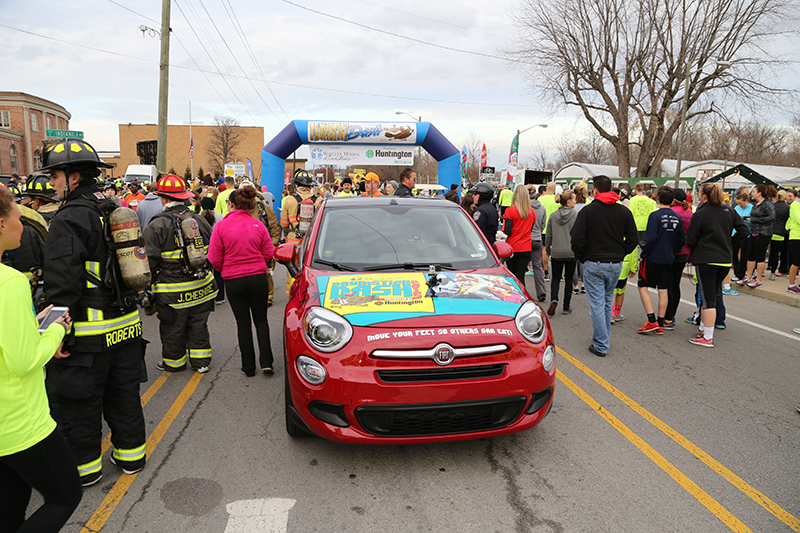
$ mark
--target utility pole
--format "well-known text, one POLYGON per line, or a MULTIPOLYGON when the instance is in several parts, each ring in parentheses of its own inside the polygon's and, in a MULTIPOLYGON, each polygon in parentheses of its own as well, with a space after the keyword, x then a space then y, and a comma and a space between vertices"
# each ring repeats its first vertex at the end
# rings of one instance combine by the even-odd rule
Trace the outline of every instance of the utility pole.
POLYGON ((166 159, 167 151, 168 98, 169 76, 169 48, 170 26, 170 0, 162 0, 161 52, 160 57, 159 95, 158 116, 157 153, 157 171, 163 174, 167 173, 167 163, 166 159))

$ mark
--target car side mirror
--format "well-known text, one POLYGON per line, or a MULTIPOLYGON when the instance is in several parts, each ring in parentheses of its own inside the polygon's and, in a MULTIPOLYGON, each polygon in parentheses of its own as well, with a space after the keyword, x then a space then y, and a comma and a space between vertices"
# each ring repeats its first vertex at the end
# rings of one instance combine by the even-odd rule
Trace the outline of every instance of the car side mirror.
POLYGON ((510 258, 514 252, 512 246, 505 242, 499 241, 495 241, 493 247, 495 251, 499 258, 504 259, 510 258))
POLYGON ((294 243, 286 243, 277 247, 274 256, 275 260, 286 267, 292 277, 296 277, 298 270, 297 266, 295 265, 296 247, 294 243))

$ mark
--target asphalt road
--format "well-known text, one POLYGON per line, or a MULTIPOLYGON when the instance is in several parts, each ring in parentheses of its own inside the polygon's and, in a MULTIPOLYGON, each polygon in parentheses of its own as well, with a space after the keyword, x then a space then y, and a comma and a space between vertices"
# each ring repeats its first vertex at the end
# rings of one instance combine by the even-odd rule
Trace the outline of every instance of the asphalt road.
MULTIPOLYGON (((246 378, 241 374, 233 317, 227 304, 217 307, 210 320, 213 349, 212 371, 202 376, 185 372, 163 376, 153 368, 161 354, 155 317, 145 318, 150 381, 142 386, 149 439, 147 467, 136 476, 125 476, 104 457, 102 482, 85 490, 83 501, 63 531, 209 532, 404 531, 633 532, 800 531, 800 415, 794 407, 800 402, 800 338, 790 331, 800 325, 799 309, 745 295, 728 298, 728 329, 716 332, 714 350, 688 344, 696 328, 682 322, 663 336, 642 336, 635 332, 645 318, 635 287, 630 287, 623 312, 629 319, 612 326, 612 348, 607 358, 598 358, 587 351, 592 332, 585 295, 575 296, 572 315, 552 318, 559 353, 555 406, 547 418, 532 431, 499 438, 432 445, 400 446, 340 445, 317 438, 292 439, 285 434, 281 332, 284 297, 280 288, 269 314, 277 375, 246 378)), ((681 304, 678 319, 690 315, 691 305, 681 304)), ((692 286, 684 279, 684 299, 691 300, 692 286)), ((279 266, 276 286, 283 288, 283 269, 279 266)))

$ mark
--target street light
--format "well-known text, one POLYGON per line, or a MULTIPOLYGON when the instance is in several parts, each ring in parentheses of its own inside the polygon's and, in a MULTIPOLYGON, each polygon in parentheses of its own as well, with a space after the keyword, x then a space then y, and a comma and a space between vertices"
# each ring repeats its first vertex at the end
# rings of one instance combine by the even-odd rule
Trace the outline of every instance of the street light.
MULTIPOLYGON (((417 154, 416 159, 416 168, 415 172, 419 177, 420 171, 419 173, 421 153, 419 147, 416 147, 417 154)), ((417 122, 422 122, 421 116, 418 118, 409 113, 401 111, 395 111, 395 115, 406 115, 410 117, 417 122)), ((427 175, 426 177, 426 183, 430 182, 429 181, 427 175)))
MULTIPOLYGON (((519 136, 520 134, 537 127, 547 128, 548 126, 549 125, 542 123, 544 124, 536 124, 527 128, 523 130, 517 130, 516 138, 519 143, 519 136)), ((519 145, 517 148, 518 152, 517 151, 517 156, 519 159, 519 145)), ((508 175, 506 178, 506 182, 508 183, 508 175)))
MULTIPOLYGON (((690 64, 687 63, 684 87, 684 92, 681 117, 681 126, 679 134, 679 139, 674 188, 679 188, 680 177, 682 161, 682 153, 685 131, 686 117, 688 105, 689 85, 689 78, 695 74, 702 71, 703 66, 694 71, 690 71, 690 64)), ((733 65, 731 61, 716 60, 716 68, 719 70, 727 68, 733 65)))

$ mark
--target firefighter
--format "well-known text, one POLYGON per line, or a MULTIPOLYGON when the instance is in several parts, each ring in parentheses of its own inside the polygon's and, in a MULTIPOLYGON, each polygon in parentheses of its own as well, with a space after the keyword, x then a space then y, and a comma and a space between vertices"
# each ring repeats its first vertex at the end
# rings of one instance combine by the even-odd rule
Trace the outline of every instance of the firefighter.
POLYGON ((85 141, 65 138, 45 148, 43 171, 49 172, 51 185, 63 204, 52 219, 45 248, 44 289, 46 304, 68 307, 73 320, 72 329, 65 339, 63 349, 71 355, 65 359, 54 359, 47 366, 46 383, 52 414, 70 446, 84 486, 92 485, 102 478, 101 447, 103 417, 110 427, 113 446, 110 462, 121 467, 124 474, 134 474, 145 466, 145 425, 139 391, 144 348, 140 318, 135 303, 121 296, 125 292, 112 259, 114 255, 107 243, 105 229, 108 225, 100 213, 100 203, 107 201, 95 182, 102 169, 112 167, 99 159, 94 149, 85 141))
POLYGON ((206 255, 212 229, 205 219, 187 208, 184 201, 195 196, 188 189, 183 178, 171 174, 160 178, 155 193, 160 196, 164 211, 151 219, 144 231, 145 246, 154 278, 152 289, 156 299, 162 345, 162 361, 156 365, 159 370, 173 372, 185 370, 188 363, 191 368, 200 373, 208 372, 211 359, 211 347, 207 321, 218 291, 211 270, 207 266, 206 255))
MULTIPOLYGON (((267 229, 270 235, 273 246, 277 247, 280 241, 281 229, 279 221, 276 213, 268 204, 264 197, 264 193, 257 193, 256 198, 256 207, 250 212, 251 216, 259 219, 267 229)), ((268 307, 273 306, 274 296, 274 288, 273 273, 275 266, 275 261, 273 258, 268 264, 268 307)), ((242 183, 242 186, 251 186, 255 188, 251 182, 247 181, 242 183)))
MULTIPOLYGON (((298 249, 301 240, 310 227, 311 221, 314 213, 322 201, 321 197, 314 195, 311 189, 313 185, 313 180, 310 173, 305 170, 297 170, 294 175, 293 180, 296 186, 296 191, 287 197, 281 213, 280 224, 282 229, 286 234, 286 243, 293 243, 298 249)), ((291 276, 287 274, 287 281, 286 294, 289 295, 289 290, 294 280, 291 276)))
POLYGON ((50 183, 48 176, 40 174, 28 181, 22 196, 32 198, 28 206, 41 214, 44 219, 49 223, 52 219, 59 206, 59 199, 50 183))

